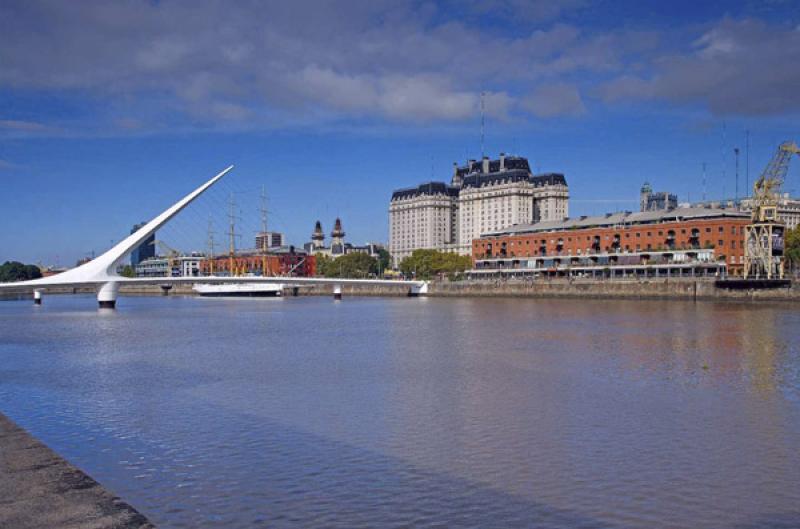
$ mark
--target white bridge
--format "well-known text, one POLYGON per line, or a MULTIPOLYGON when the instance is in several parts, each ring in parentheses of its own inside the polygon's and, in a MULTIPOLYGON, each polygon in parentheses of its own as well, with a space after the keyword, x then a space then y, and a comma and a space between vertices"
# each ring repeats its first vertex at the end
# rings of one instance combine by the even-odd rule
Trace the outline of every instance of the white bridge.
POLYGON ((53 287, 93 287, 97 289, 97 300, 101 308, 115 308, 120 285, 195 283, 267 283, 297 286, 320 284, 333 285, 335 298, 341 297, 342 285, 378 285, 407 287, 410 295, 426 294, 428 286, 426 282, 416 281, 369 279, 317 278, 305 277, 227 276, 129 278, 118 275, 116 271, 126 257, 149 237, 230 171, 234 166, 230 166, 183 198, 132 234, 98 257, 80 266, 49 277, 32 280, 9 283, 0 283, 0 290, 32 288, 35 302, 40 303, 44 292, 53 287))

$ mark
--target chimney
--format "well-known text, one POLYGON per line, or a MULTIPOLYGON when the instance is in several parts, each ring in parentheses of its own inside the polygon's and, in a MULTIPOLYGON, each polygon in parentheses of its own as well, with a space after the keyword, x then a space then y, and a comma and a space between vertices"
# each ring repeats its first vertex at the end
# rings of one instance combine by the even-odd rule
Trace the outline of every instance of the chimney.
POLYGON ((499 169, 501 172, 505 170, 505 154, 506 153, 502 152, 500 154, 499 162, 500 160, 499 169))
POLYGON ((489 173, 489 157, 487 156, 483 156, 482 161, 482 171, 485 175, 489 173))
POLYGON ((457 176, 458 170, 458 164, 455 162, 453 162, 453 176, 454 178, 457 176))
POLYGON ((473 171, 474 166, 476 162, 476 160, 474 159, 470 159, 468 162, 469 169, 469 173, 472 173, 473 171))

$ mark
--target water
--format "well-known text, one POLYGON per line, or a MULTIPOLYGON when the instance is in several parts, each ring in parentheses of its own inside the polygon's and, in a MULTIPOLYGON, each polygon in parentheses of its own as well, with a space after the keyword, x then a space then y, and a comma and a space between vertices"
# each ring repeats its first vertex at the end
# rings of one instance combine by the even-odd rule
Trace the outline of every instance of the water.
POLYGON ((791 305, 739 305, 706 303, 555 300, 424 299, 300 298, 261 300, 170 298, 122 298, 117 311, 97 312, 93 298, 49 296, 38 309, 28 301, 0 302, 0 410, 139 509, 160 527, 389 528, 413 527, 680 528, 800 528, 800 310, 791 305))

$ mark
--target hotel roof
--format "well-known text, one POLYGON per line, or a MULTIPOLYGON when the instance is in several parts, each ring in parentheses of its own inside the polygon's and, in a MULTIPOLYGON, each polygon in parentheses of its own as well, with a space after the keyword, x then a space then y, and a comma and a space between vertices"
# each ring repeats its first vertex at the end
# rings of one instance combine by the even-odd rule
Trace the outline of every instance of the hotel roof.
POLYGON ((521 235, 521 234, 602 227, 607 227, 642 224, 655 224, 667 222, 699 220, 714 218, 731 218, 746 219, 750 218, 750 214, 729 209, 688 207, 667 210, 638 212, 619 212, 598 216, 584 216, 557 221, 547 221, 530 224, 518 224, 499 230, 482 234, 481 237, 494 237, 506 235, 521 235))
POLYGON ((392 200, 406 199, 422 195, 441 195, 458 196, 458 188, 449 185, 442 182, 428 182, 418 186, 396 190, 392 193, 392 200))

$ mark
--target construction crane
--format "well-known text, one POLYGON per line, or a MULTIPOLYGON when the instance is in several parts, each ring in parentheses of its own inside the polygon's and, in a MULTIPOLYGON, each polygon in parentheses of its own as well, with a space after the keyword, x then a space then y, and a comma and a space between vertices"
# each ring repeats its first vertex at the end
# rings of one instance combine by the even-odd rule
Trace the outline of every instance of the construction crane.
POLYGON ((784 271, 783 253, 784 241, 784 224, 777 219, 777 209, 780 190, 786 176, 792 155, 800 155, 800 147, 794 142, 786 141, 780 145, 766 168, 754 185, 751 223, 745 227, 744 279, 783 279, 784 271))
POLYGON ((170 272, 172 276, 181 274, 178 264, 180 253, 165 242, 161 240, 154 240, 151 244, 157 245, 165 255, 167 259, 170 272))

